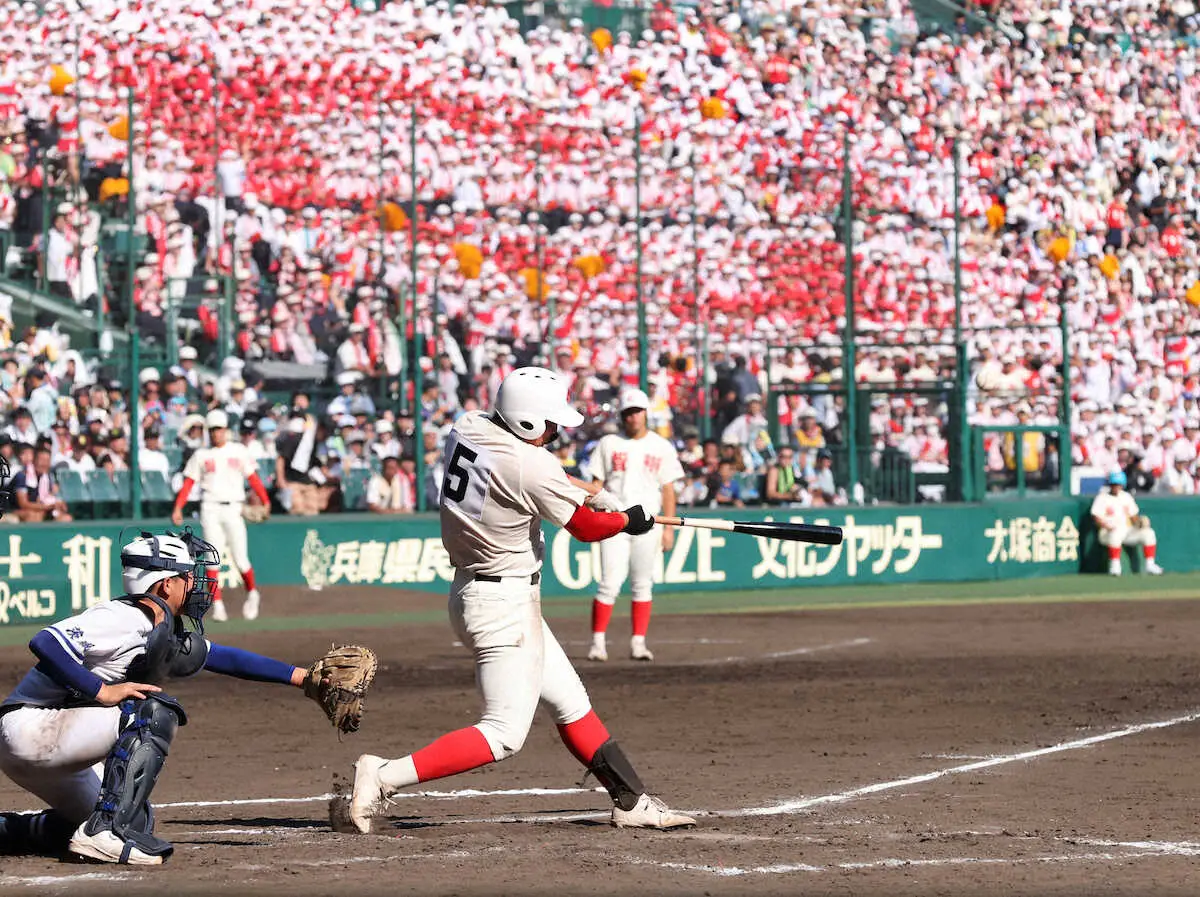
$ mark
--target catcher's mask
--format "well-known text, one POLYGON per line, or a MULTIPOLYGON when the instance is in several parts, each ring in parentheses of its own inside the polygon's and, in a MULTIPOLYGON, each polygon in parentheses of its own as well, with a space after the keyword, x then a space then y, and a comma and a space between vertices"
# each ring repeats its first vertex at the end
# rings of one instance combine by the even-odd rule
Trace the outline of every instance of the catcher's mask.
POLYGON ((220 563, 219 554, 212 545, 195 535, 189 527, 181 533, 168 532, 160 537, 146 531, 123 549, 121 559, 128 591, 145 591, 147 584, 172 576, 191 576, 191 584, 180 610, 180 616, 190 618, 196 630, 202 633, 202 620, 212 603, 217 585, 216 570, 220 563), (139 575, 137 571, 144 571, 150 575, 139 575))
POLYGON ((0 454, 0 514, 7 510, 13 504, 9 478, 10 472, 10 467, 6 458, 0 454))

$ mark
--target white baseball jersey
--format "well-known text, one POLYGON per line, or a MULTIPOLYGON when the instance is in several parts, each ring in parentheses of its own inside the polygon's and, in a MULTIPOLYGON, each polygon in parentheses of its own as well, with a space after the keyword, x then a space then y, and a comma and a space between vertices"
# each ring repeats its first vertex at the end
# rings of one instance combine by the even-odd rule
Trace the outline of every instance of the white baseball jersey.
POLYGON ((184 470, 184 476, 196 482, 203 491, 202 501, 231 502, 245 502, 245 480, 257 471, 257 466, 246 447, 240 443, 228 442, 220 448, 206 447, 198 449, 190 458, 184 470))
POLYGON ((1103 521, 1110 527, 1121 528, 1128 527, 1132 518, 1139 514, 1138 506, 1130 493, 1123 490, 1117 495, 1113 495, 1106 488, 1095 497, 1091 507, 1091 515, 1103 521))
POLYGON ((605 435, 596 445, 586 467, 593 477, 602 481, 605 489, 614 494, 623 507, 639 504, 652 516, 662 510, 662 487, 683 478, 685 474, 679 461, 677 451, 669 441, 654 432, 647 432, 642 438, 632 439, 616 434, 605 435))
MULTIPOLYGON (((128 667, 145 650, 146 640, 153 624, 149 617, 137 607, 122 601, 108 601, 51 625, 47 629, 68 653, 107 684, 124 681, 128 667)), ((73 693, 57 683, 35 666, 24 677, 2 704, 25 704, 40 707, 62 707, 70 704, 73 693)))
POLYGON ((495 576, 516 577, 530 576, 540 570, 544 551, 540 523, 543 519, 557 526, 564 526, 588 497, 586 492, 569 481, 557 458, 544 448, 525 443, 490 420, 485 412, 470 412, 460 417, 447 439, 444 451, 446 465, 442 483, 440 506, 442 540, 454 566, 461 571, 495 576))

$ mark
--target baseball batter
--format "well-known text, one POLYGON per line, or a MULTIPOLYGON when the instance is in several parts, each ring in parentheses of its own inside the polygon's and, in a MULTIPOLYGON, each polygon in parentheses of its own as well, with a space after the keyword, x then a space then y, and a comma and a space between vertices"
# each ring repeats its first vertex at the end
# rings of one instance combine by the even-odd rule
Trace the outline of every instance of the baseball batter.
POLYGON ((42 629, 28 644, 38 661, 0 705, 0 770, 19 786, 49 804, 49 809, 36 813, 0 813, 0 855, 21 853, 58 854, 67 849, 79 856, 110 863, 160 865, 173 853, 171 844, 153 835, 154 821, 150 797, 178 727, 188 722, 180 704, 161 690, 166 679, 186 677, 205 669, 237 678, 310 687, 306 670, 243 650, 211 643, 203 638, 203 618, 210 605, 215 581, 208 575, 220 564, 214 548, 186 531, 180 535, 143 533, 121 549, 124 595, 42 629))
POLYGON ((1107 548, 1109 560, 1108 573, 1118 577, 1122 571, 1121 557, 1123 546, 1142 546, 1145 560, 1145 573, 1157 576, 1163 572, 1156 560, 1157 537, 1148 521, 1140 515, 1139 509, 1132 495, 1125 490, 1127 479, 1125 473, 1118 471, 1109 475, 1107 479, 1108 489, 1098 493, 1092 504, 1090 512, 1097 527, 1099 542, 1107 548))
POLYGON ((558 427, 577 427, 584 419, 568 402, 566 382, 548 369, 520 368, 505 377, 498 391, 493 413, 469 412, 461 417, 448 437, 440 506, 443 542, 456 572, 449 595, 449 617, 456 634, 472 652, 484 709, 478 724, 446 734, 415 753, 391 761, 366 753, 357 760, 350 800, 336 799, 330 814, 339 830, 367 832, 390 796, 405 787, 449 776, 514 756, 523 746, 540 700, 548 707, 566 747, 604 786, 613 800, 612 823, 617 826, 668 829, 695 823, 648 794, 632 765, 592 708, 584 685, 541 615, 539 582, 544 553, 541 520, 565 527, 581 541, 599 541, 623 532, 635 535, 651 531, 653 523, 640 506, 618 513, 598 512, 586 506, 590 492, 567 477, 557 459, 543 447, 557 436, 558 427))
MULTIPOLYGON (((228 415, 222 410, 212 410, 204 418, 211 445, 195 450, 184 469, 184 480, 175 501, 172 521, 177 527, 182 524, 184 506, 194 486, 199 483, 202 492, 200 506, 200 522, 205 538, 215 546, 220 556, 229 558, 240 572, 247 591, 242 614, 248 620, 259 616, 260 598, 249 556, 247 532, 243 509, 246 500, 245 485, 247 480, 265 508, 269 509, 270 499, 247 447, 241 443, 230 441, 228 415)), ((212 611, 213 620, 222 622, 229 619, 218 584, 212 611)), ((212 576, 217 579, 218 571, 213 571, 212 576)))
MULTIPOLYGON (((590 474, 614 500, 610 510, 639 504, 652 516, 660 513, 669 516, 675 515, 675 482, 685 477, 677 451, 668 440, 648 429, 647 413, 650 403, 648 396, 640 390, 632 389, 621 395, 620 409, 624 435, 610 434, 602 437, 586 465, 590 474)), ((632 629, 630 656, 636 660, 653 661, 653 654, 645 644, 651 613, 653 578, 660 554, 673 546, 674 532, 672 527, 657 527, 639 536, 622 533, 600 544, 602 576, 592 609, 592 643, 587 657, 591 661, 607 661, 606 633, 616 599, 627 576, 630 580, 632 629)))

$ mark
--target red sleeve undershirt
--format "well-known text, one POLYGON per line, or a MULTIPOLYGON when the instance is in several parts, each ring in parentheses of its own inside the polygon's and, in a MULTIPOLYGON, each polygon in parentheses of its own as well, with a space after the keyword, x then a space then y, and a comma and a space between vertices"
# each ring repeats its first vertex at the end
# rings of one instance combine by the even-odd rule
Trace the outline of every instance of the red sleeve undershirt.
POLYGON ((180 491, 176 499, 174 509, 176 511, 182 511, 183 507, 186 503, 195 482, 193 479, 185 477, 182 483, 180 491))
POLYGON ((270 498, 264 485, 256 471, 248 477, 248 481, 251 487, 262 503, 263 505, 270 506, 270 498))
POLYGON ((627 522, 623 513, 599 512, 583 506, 579 506, 565 527, 572 536, 583 542, 596 542, 610 537, 622 531, 627 522))

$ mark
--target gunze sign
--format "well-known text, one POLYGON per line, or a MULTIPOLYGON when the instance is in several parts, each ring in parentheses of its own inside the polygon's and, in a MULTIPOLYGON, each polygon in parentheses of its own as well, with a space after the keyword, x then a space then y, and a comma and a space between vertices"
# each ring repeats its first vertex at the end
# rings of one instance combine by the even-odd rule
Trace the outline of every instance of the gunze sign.
MULTIPOLYGON (((819 546, 692 528, 679 529, 673 550, 661 559, 656 578, 662 591, 773 588, 882 582, 958 581, 1065 574, 1093 567, 1097 554, 1087 515, 1088 501, 1048 499, 978 504, 802 510, 740 511, 738 517, 750 520, 782 519, 843 526, 846 538, 841 546, 819 546)), ((454 574, 433 516, 383 520, 370 514, 278 519, 250 528, 250 552, 260 584, 298 586, 335 592, 339 587, 368 585, 442 593, 454 574)), ((119 549, 124 521, 67 524, 51 524, 0 529, 0 624, 45 623, 120 593, 119 549)), ((599 546, 577 543, 563 530, 546 528, 547 550, 541 589, 545 595, 591 594, 601 576, 599 546)), ((1141 509, 1155 520, 1161 563, 1169 570, 1197 569, 1200 558, 1190 547, 1200 542, 1200 519, 1195 501, 1182 499, 1143 499, 1141 509)), ((168 527, 167 521, 143 521, 125 531, 168 527)), ((237 586, 237 574, 226 566, 221 577, 223 586, 237 586)))

